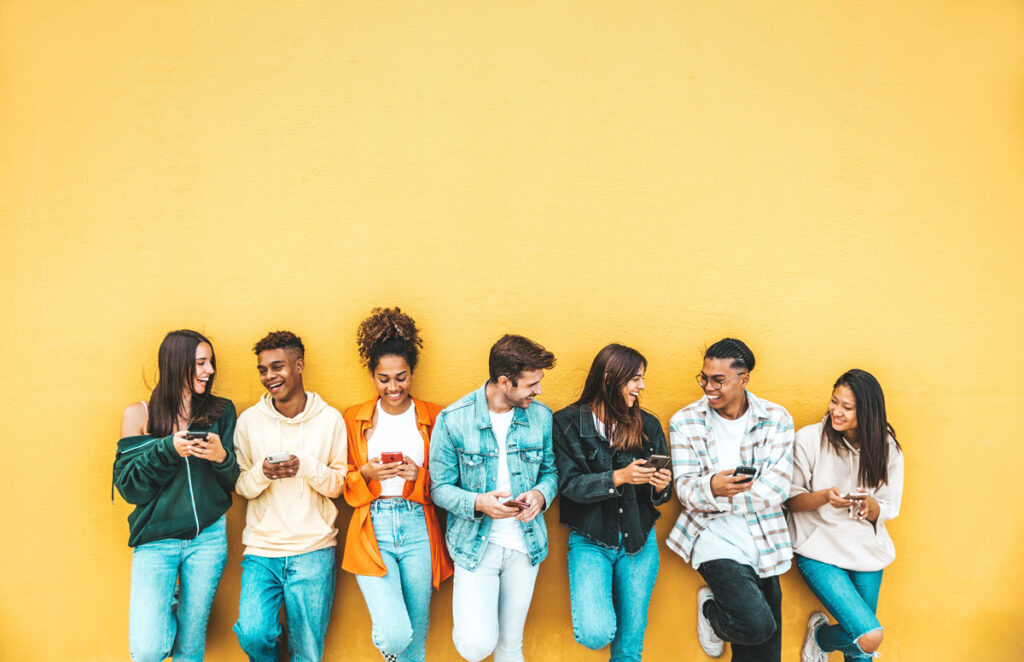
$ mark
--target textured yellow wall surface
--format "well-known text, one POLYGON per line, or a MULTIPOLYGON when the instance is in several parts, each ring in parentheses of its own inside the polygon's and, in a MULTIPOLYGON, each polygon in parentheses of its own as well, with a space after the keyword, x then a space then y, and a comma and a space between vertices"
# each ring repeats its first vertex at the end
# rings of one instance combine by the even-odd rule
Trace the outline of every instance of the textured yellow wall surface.
MULTIPOLYGON (((110 471, 122 408, 149 395, 159 341, 167 330, 193 327, 211 336, 218 356, 218 391, 244 409, 261 394, 250 346, 269 329, 299 332, 308 346, 307 386, 341 409, 374 393, 354 349, 355 326, 373 305, 401 305, 421 324, 426 344, 414 392, 445 404, 483 383, 489 344, 506 331, 528 334, 558 354, 542 399, 556 409, 573 401, 595 351, 612 340, 634 345, 650 359, 645 405, 663 419, 701 395, 692 380, 705 345, 729 334, 747 340, 758 358, 751 391, 787 406, 801 427, 821 416, 834 379, 848 367, 866 368, 880 377, 907 460, 903 513, 891 526, 899 557, 885 574, 880 604, 886 660, 1021 660, 1023 517, 1019 499, 1024 251, 1024 6, 1014 1, 618 2, 250 2, 8 0, 0 4, 0 272, 5 475, 0 483, 5 528, 0 553, 0 657, 20 661, 126 659, 130 561, 124 501, 109 501, 110 471)), ((571 638, 564 528, 549 514, 552 553, 543 566, 525 634, 529 660, 603 660, 571 638)), ((703 660, 694 636, 696 573, 665 547, 651 607, 646 660, 703 660)), ((342 574, 327 644, 327 661, 377 660, 364 604, 352 576, 342 574)), ((237 615, 243 502, 229 512, 230 559, 211 616, 207 660, 243 660, 231 627, 237 615)), ((794 570, 784 577, 784 660, 796 660, 807 614, 818 605, 794 570)), ((452 660, 450 582, 434 598, 428 660, 452 660)), ((679 510, 672 502, 657 527, 662 541, 679 510)))

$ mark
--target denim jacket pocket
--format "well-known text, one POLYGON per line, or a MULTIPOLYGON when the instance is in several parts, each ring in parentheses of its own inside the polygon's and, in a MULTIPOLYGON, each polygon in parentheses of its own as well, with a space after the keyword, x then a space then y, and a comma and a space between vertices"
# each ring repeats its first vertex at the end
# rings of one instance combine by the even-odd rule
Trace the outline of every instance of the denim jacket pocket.
POLYGON ((486 464, 489 454, 468 452, 457 450, 460 479, 463 488, 471 491, 486 492, 487 478, 486 464))

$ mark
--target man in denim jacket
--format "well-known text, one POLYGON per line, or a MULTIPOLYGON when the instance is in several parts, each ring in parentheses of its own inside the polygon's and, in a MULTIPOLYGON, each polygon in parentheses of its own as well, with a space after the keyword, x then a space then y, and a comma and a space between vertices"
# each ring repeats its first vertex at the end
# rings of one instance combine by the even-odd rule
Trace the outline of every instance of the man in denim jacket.
POLYGON ((481 661, 493 652, 495 662, 522 662, 523 629, 532 598, 538 567, 548 552, 546 527, 541 512, 549 506, 557 493, 557 478, 552 442, 552 412, 533 398, 541 394, 541 378, 555 363, 554 355, 524 336, 504 335, 490 350, 488 383, 441 411, 432 434, 429 465, 433 503, 449 511, 446 541, 456 566, 453 595, 453 641, 460 655, 471 662, 481 661))

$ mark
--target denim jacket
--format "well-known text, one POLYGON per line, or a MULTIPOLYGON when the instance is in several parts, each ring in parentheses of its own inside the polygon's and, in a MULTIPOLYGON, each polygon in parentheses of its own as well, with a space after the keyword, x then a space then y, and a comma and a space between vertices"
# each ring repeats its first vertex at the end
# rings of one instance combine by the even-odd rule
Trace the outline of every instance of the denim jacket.
MULTIPOLYGON (((454 563, 470 570, 475 569, 484 554, 493 520, 473 508, 477 495, 496 489, 499 451, 487 406, 485 385, 441 411, 431 435, 431 449, 428 466, 431 478, 431 498, 436 505, 448 510, 446 541, 454 563)), ((551 409, 534 400, 527 409, 515 408, 506 442, 512 497, 535 488, 545 499, 544 511, 550 506, 557 493, 557 474, 552 444, 551 409)), ((520 523, 531 564, 536 566, 547 556, 548 538, 542 513, 531 521, 520 523)))
POLYGON ((625 484, 615 487, 612 473, 636 460, 653 454, 668 455, 667 443, 660 422, 650 413, 642 411, 642 430, 645 438, 639 451, 616 450, 597 432, 590 405, 572 405, 554 414, 554 439, 561 495, 560 522, 589 539, 610 548, 622 547, 630 555, 642 549, 652 528, 659 517, 658 507, 671 498, 671 486, 657 494, 650 484, 639 485, 625 484))

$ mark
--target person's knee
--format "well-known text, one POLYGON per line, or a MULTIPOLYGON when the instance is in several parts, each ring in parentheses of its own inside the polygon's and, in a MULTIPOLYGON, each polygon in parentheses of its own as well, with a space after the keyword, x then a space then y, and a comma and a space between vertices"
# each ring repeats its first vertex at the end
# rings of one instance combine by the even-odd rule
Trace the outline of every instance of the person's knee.
POLYGON ((379 627, 375 622, 372 629, 372 639, 376 647, 383 653, 392 655, 396 655, 409 647, 413 637, 413 632, 411 627, 407 624, 403 624, 392 622, 383 627, 379 627))
POLYGON ((161 662, 170 656, 171 652, 167 646, 145 645, 140 645, 131 647, 130 654, 132 662, 161 662))
POLYGON ((497 643, 496 637, 487 637, 481 636, 478 632, 469 636, 457 635, 453 636, 453 642, 457 651, 463 658, 469 662, 479 662, 490 656, 496 647, 497 643))
POLYGON ((587 622, 574 623, 574 638, 580 644, 590 649, 597 650, 602 649, 611 643, 616 633, 616 624, 612 622, 592 620, 587 622))
POLYGON ((235 624, 233 629, 237 637, 240 646, 245 653, 250 656, 265 649, 276 645, 277 635, 253 623, 244 623, 241 620, 235 624))
POLYGON ((883 637, 883 629, 877 629, 861 636, 857 641, 858 644, 862 651, 866 653, 874 653, 881 645, 883 637))
POLYGON ((766 610, 763 614, 751 614, 748 619, 736 623, 736 631, 733 641, 743 645, 759 645, 771 639, 776 633, 778 625, 771 613, 766 610))

